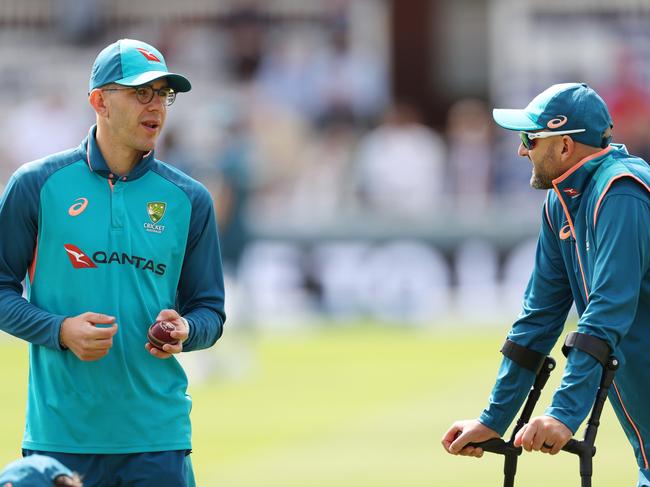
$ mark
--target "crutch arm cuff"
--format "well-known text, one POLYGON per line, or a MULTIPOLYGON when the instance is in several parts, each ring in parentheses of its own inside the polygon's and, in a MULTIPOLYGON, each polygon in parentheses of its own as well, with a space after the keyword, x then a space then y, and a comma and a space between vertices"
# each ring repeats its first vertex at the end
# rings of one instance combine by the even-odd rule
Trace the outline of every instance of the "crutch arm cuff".
POLYGON ((611 354, 611 348, 606 341, 591 335, 579 332, 570 332, 566 338, 561 352, 567 357, 571 348, 576 348, 590 355, 594 358, 605 368, 611 354))
POLYGON ((500 351, 505 356, 520 366, 531 371, 537 375, 539 372, 545 359, 546 355, 518 344, 507 338, 500 351))

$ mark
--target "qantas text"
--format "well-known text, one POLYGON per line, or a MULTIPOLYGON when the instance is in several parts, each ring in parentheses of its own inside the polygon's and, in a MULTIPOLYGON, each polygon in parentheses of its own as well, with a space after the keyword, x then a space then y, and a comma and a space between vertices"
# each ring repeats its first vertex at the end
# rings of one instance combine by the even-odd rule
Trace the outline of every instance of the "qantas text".
POLYGON ((123 265, 127 264, 132 265, 139 269, 148 270, 158 275, 164 275, 166 268, 166 264, 156 264, 151 260, 146 258, 124 253, 113 252, 109 254, 103 251, 97 251, 92 256, 93 261, 99 264, 107 264, 118 263, 123 265))

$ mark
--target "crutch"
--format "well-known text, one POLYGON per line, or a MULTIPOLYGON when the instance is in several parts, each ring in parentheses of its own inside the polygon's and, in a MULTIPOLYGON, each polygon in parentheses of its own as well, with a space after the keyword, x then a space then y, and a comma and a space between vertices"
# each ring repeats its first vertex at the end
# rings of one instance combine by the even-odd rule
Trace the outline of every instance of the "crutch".
POLYGON ((600 422, 600 418, 608 393, 609 388, 613 381, 615 373, 619 365, 619 361, 610 353, 610 348, 605 342, 599 339, 582 333, 573 332, 568 335, 562 352, 567 355, 570 348, 578 348, 591 355, 603 365, 603 370, 600 383, 585 432, 583 441, 572 439, 561 449, 579 456, 581 487, 591 487, 591 480, 593 468, 593 457, 596 453, 595 440, 600 422))
POLYGON ((556 364, 555 360, 550 356, 546 356, 532 386, 521 414, 513 430, 509 441, 507 442, 500 438, 491 439, 483 442, 475 443, 471 443, 467 446, 479 447, 488 452, 504 455, 504 487, 514 487, 514 480, 517 468, 518 457, 522 452, 522 447, 515 447, 513 443, 517 432, 530 420, 533 410, 550 375, 556 364))
MULTIPOLYGON (((583 440, 570 439, 562 449, 579 457, 580 467, 581 487, 591 487, 591 479, 593 471, 593 457, 596 453, 595 440, 600 422, 600 418, 609 390, 620 362, 611 353, 611 349, 605 341, 590 335, 576 332, 572 332, 567 335, 562 351, 566 357, 571 348, 577 348, 595 358, 603 367, 600 383, 585 432, 583 440)), ((534 392, 541 378, 541 388, 545 384, 551 370, 556 366, 554 361, 545 378, 542 377, 547 366, 546 360, 532 388, 522 414, 515 427, 510 441, 506 443, 501 439, 492 439, 485 442, 471 443, 471 446, 480 447, 489 452, 505 455, 504 476, 504 487, 513 487, 517 458, 522 452, 522 447, 515 448, 513 444, 515 435, 530 418, 534 404, 539 397, 540 391, 534 392)), ((547 359, 554 360, 548 356, 547 359)))

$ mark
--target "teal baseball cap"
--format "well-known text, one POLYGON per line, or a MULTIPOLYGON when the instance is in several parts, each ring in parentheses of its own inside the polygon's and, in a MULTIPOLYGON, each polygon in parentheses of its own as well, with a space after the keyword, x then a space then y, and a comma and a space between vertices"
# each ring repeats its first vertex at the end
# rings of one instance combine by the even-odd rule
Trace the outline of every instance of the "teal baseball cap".
POLYGON ((73 473, 66 467, 54 458, 42 455, 34 454, 15 461, 6 466, 0 473, 0 487, 4 487, 8 485, 12 487, 52 487, 56 478, 60 476, 65 476, 72 477, 73 473))
POLYGON ((604 148, 610 143, 613 124, 609 111, 605 102, 594 90, 585 83, 563 83, 553 85, 538 95, 523 109, 493 109, 493 118, 498 125, 509 130, 524 131, 535 131, 539 130, 564 132, 584 129, 584 131, 569 134, 576 141, 591 146, 604 148))
POLYGON ((171 88, 178 92, 188 92, 191 88, 191 84, 188 79, 179 74, 169 72, 163 56, 155 47, 141 41, 130 39, 121 39, 101 50, 96 59, 92 68, 89 85, 89 91, 106 85, 110 83, 115 83, 126 86, 137 86, 149 83, 160 78, 166 78, 171 88))

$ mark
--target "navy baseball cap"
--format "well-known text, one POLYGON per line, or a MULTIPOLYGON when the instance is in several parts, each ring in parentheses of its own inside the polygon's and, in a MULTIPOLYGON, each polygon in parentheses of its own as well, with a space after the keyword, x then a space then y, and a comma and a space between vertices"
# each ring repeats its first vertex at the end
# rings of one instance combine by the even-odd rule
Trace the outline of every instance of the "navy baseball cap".
POLYGON ((570 134, 573 140, 591 146, 605 148, 611 140, 611 130, 613 123, 608 109, 603 99, 590 87, 584 83, 564 83, 553 85, 538 95, 523 109, 493 109, 493 118, 498 125, 509 130, 526 131, 542 130, 547 131, 563 131, 584 129, 586 131, 570 134))
POLYGON ((8 485, 15 487, 52 487, 56 478, 63 475, 72 477, 73 473, 53 457, 35 454, 15 461, 6 466, 0 473, 0 487, 8 485))
POLYGON ((89 85, 89 91, 111 83, 115 83, 126 86, 139 86, 161 78, 166 78, 171 88, 178 92, 188 92, 191 88, 191 84, 188 79, 179 74, 169 72, 163 56, 155 47, 141 41, 130 39, 121 39, 101 50, 92 67, 89 85))

